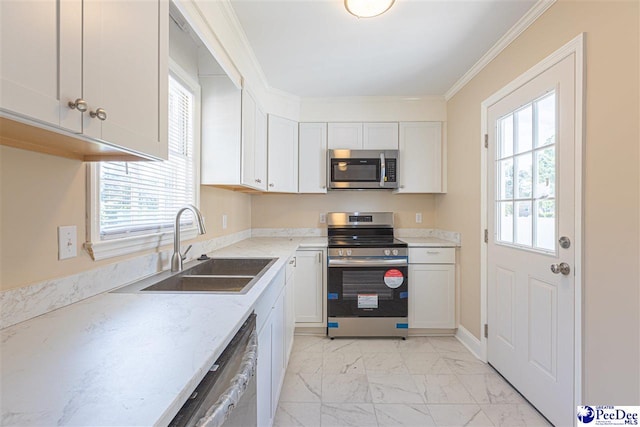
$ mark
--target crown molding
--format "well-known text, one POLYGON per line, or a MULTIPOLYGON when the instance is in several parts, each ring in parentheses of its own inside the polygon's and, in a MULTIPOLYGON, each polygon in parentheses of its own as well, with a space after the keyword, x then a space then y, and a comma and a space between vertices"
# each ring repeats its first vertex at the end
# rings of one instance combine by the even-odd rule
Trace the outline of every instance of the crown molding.
POLYGON ((444 96, 447 101, 450 99, 478 74, 494 59, 532 24, 548 9, 557 1, 555 0, 539 0, 531 9, 503 36, 445 93, 444 96))

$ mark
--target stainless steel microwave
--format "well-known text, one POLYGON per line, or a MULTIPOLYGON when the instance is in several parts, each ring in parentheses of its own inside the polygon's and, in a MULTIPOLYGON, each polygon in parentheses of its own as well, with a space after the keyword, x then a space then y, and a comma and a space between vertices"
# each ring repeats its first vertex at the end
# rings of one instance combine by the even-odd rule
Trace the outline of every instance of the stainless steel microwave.
POLYGON ((366 150, 332 149, 328 151, 328 171, 327 176, 328 188, 332 190, 341 189, 393 189, 398 188, 398 150, 366 150))

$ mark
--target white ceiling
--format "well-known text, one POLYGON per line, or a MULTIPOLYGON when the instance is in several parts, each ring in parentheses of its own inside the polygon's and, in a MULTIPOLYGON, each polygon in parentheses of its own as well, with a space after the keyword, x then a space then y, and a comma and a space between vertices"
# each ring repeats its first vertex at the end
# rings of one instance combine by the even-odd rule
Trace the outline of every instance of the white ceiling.
POLYGON ((364 96, 409 96, 442 95, 467 71, 534 5, 535 0, 397 0, 392 8, 382 16, 366 19, 357 19, 346 11, 341 0, 231 0, 231 4, 270 86, 303 97, 364 96))

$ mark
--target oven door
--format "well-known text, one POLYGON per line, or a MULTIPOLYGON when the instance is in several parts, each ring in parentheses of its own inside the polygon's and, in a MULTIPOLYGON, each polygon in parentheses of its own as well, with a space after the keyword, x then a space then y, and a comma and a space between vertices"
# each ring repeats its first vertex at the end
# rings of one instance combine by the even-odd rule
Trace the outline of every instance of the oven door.
POLYGON ((348 266, 342 265, 328 267, 328 298, 327 313, 329 317, 406 317, 408 313, 408 266, 348 266))

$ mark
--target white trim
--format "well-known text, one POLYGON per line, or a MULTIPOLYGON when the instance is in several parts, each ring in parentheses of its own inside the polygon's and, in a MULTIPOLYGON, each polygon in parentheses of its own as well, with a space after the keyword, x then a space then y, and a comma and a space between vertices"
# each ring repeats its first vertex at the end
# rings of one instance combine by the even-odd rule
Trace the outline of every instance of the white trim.
POLYGON ((450 99, 477 75, 521 34, 531 25, 550 7, 557 1, 555 0, 538 0, 538 2, 513 26, 457 81, 447 91, 444 96, 447 101, 450 99))
POLYGON ((483 348, 481 341, 465 328, 463 326, 459 326, 456 332, 455 337, 477 358, 484 362, 487 362, 485 348, 483 348))
MULTIPOLYGON (((584 100, 585 82, 584 78, 585 60, 585 33, 581 33, 576 37, 489 97, 481 103, 481 127, 480 142, 484 148, 484 136, 487 132, 487 114, 489 107, 515 90, 572 54, 575 54, 575 162, 575 201, 576 205, 575 214, 575 268, 574 339, 574 406, 582 405, 582 390, 583 379, 582 360, 583 354, 582 335, 583 273, 584 264, 583 259, 583 175, 584 131, 585 122, 584 117, 584 100)), ((480 240, 481 252, 481 327, 487 322, 487 247, 482 236, 480 240)), ((487 208, 487 150, 483 148, 481 156, 481 231, 488 227, 487 208)), ((486 358, 487 350, 487 340, 482 334, 481 341, 481 350, 486 358)))

